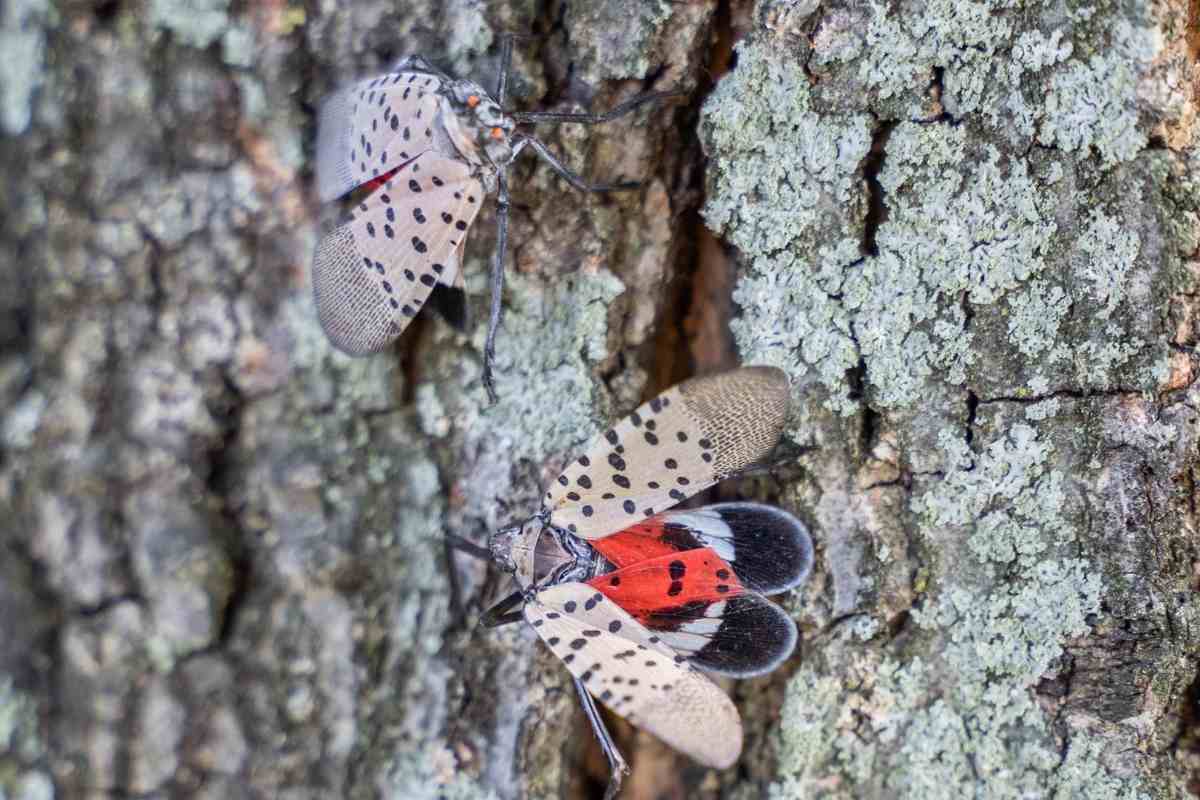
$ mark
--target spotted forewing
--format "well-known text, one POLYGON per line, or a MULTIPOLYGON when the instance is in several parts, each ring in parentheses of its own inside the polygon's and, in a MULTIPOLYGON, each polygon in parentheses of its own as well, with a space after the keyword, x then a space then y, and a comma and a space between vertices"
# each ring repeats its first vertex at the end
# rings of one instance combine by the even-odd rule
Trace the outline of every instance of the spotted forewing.
POLYGON ((646 403, 602 435, 553 482, 545 498, 552 524, 590 540, 608 536, 670 507, 763 458, 777 443, 785 420, 789 388, 785 373, 769 367, 747 367, 685 381, 646 403))
POLYGON ((461 247, 482 200, 483 188, 464 163, 426 152, 405 163, 355 209, 352 218, 328 234, 320 243, 314 260, 314 291, 320 322, 333 343, 351 355, 377 352, 398 336, 411 318, 416 315, 436 283, 451 284, 459 268, 461 247))
POLYGON ((319 113, 316 170, 318 193, 322 201, 332 201, 359 186, 391 171, 403 163, 434 147, 434 125, 439 103, 437 92, 441 80, 436 76, 420 72, 399 71, 359 82, 334 93, 323 102, 319 113))
POLYGON ((678 653, 648 631, 628 613, 591 586, 570 581, 542 590, 524 609, 525 618, 574 676, 580 679, 592 695, 615 712, 702 764, 722 769, 732 764, 741 752, 742 732, 739 716, 729 697, 678 653))
POLYGON ((355 356, 377 352, 397 337, 421 308, 436 284, 454 285, 467 232, 483 200, 484 188, 467 163, 449 155, 438 118, 440 78, 418 71, 399 71, 353 85, 332 95, 321 108, 317 155, 317 186, 322 199, 331 200, 363 185, 366 194, 347 220, 321 239, 314 258, 313 281, 319 320, 331 340, 340 349, 355 356))

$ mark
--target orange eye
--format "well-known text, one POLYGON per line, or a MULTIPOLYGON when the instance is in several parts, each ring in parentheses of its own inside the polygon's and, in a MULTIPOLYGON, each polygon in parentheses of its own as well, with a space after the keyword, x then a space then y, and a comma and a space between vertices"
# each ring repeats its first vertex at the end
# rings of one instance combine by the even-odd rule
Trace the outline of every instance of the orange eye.
POLYGON ((480 100, 479 96, 475 95, 470 95, 467 99, 467 105, 471 108, 475 108, 479 104, 480 100))
POLYGON ((500 140, 504 137, 504 133, 501 127, 493 127, 490 132, 491 137, 495 140, 500 140))

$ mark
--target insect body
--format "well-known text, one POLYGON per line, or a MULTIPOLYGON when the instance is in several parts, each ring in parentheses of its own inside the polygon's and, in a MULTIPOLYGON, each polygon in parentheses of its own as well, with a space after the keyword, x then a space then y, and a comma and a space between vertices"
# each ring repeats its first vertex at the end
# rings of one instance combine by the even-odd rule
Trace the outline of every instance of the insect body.
POLYGON ((554 481, 539 512, 520 525, 493 533, 486 554, 514 576, 519 589, 484 615, 487 626, 526 620, 571 672, 588 715, 614 770, 607 797, 614 796, 626 767, 595 710, 592 697, 700 763, 719 768, 729 767, 741 753, 741 721, 730 699, 699 670, 741 677, 769 672, 790 655, 798 638, 794 621, 763 596, 794 588, 806 578, 812 563, 812 542, 804 526, 787 512, 756 503, 725 503, 692 510, 669 511, 669 507, 762 459, 775 446, 783 426, 788 394, 787 376, 773 368, 751 367, 684 382, 644 405, 600 437, 554 481))
POLYGON ((591 123, 605 121, 666 94, 642 94, 604 115, 502 111, 511 41, 505 40, 499 85, 494 98, 475 82, 451 78, 419 58, 404 59, 389 73, 347 87, 326 99, 319 116, 316 168, 318 193, 323 201, 331 201, 361 186, 370 192, 347 220, 323 238, 316 248, 313 270, 314 294, 320 322, 334 345, 353 356, 379 352, 399 335, 427 301, 435 286, 461 287, 461 266, 467 233, 486 195, 496 193, 498 200, 498 242, 492 277, 492 300, 482 379, 492 401, 496 400, 491 373, 495 334, 499 323, 508 209, 506 170, 520 153, 529 148, 576 188, 593 192, 634 187, 638 184, 590 185, 566 169, 535 137, 516 132, 518 123, 544 121, 591 123))

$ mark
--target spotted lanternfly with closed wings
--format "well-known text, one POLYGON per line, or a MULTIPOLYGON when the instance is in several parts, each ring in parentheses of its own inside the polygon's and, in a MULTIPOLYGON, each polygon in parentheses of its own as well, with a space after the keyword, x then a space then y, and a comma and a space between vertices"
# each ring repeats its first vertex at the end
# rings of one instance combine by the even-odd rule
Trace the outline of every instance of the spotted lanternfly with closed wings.
POLYGON ((325 100, 319 115, 316 169, 318 196, 329 202, 361 187, 366 195, 347 219, 319 242, 314 256, 313 285, 319 319, 332 344, 350 355, 377 353, 397 338, 439 285, 455 291, 438 293, 445 298, 439 308, 453 325, 465 326, 461 269, 467 233, 487 194, 497 194, 497 247, 492 269, 492 294, 482 380, 493 403, 496 398, 492 377, 495 335, 499 324, 507 231, 508 195, 506 170, 524 149, 533 152, 573 186, 586 192, 636 188, 636 182, 593 186, 571 172, 536 138, 515 130, 519 124, 543 121, 587 124, 608 121, 669 93, 642 94, 603 114, 503 111, 512 39, 505 39, 497 90, 493 97, 475 82, 451 78, 417 56, 402 60, 388 73, 344 88, 325 100))
POLYGON ((765 458, 779 439, 786 413, 789 381, 775 368, 748 367, 684 382, 646 403, 592 443, 552 484, 538 513, 520 525, 493 533, 486 549, 454 537, 452 545, 494 561, 513 574, 519 589, 483 615, 488 627, 525 619, 570 671, 587 715, 613 769, 607 797, 613 797, 627 768, 598 714, 593 698, 703 765, 725 769, 739 757, 742 744, 741 719, 729 698, 702 671, 741 678, 773 670, 792 653, 798 637, 793 619, 764 597, 797 587, 808 575, 812 561, 812 542, 803 524, 784 511, 757 503, 737 502, 670 512, 677 503, 765 458))

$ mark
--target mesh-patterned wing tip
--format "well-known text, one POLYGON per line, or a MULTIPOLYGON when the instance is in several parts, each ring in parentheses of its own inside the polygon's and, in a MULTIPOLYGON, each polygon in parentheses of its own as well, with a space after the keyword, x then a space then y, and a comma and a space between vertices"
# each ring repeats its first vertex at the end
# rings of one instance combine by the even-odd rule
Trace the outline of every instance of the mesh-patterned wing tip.
POLYGON ((403 331, 387 304, 387 299, 363 268, 362 259, 348 225, 344 225, 328 233, 318 245, 313 264, 313 291, 320 324, 333 345, 349 355, 360 356, 380 352, 403 331))
POLYGON ((351 168, 352 164, 348 158, 351 145, 353 122, 352 110, 353 104, 352 88, 345 88, 332 94, 323 101, 319 110, 315 169, 318 195, 322 202, 329 202, 343 195, 359 184, 351 168))
POLYGON ((755 366, 689 379, 648 401, 591 443, 587 451, 563 471, 544 498, 553 524, 589 540, 600 539, 666 509, 749 466, 767 455, 778 441, 786 420, 790 389, 786 373, 773 367, 755 366))

